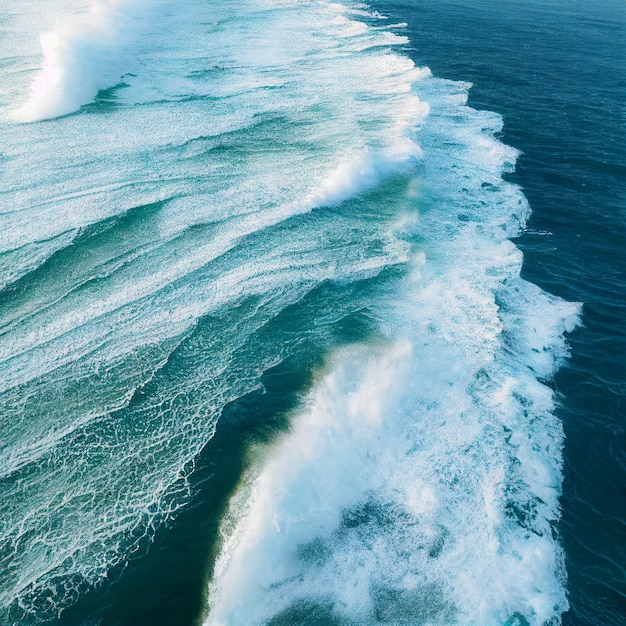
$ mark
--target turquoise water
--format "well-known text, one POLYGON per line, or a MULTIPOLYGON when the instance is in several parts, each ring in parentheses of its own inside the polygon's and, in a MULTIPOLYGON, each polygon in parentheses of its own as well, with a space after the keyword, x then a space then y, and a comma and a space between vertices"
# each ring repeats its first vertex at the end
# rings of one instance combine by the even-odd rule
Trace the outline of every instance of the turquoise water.
POLYGON ((0 622, 23 624, 560 624, 621 623, 623 598, 623 405, 623 156, 621 109, 624 8, 619 2, 585 6, 426 2, 374 6, 275 2, 214 3, 125 0, 89 3, 66 1, 1 7, 3 44, 0 346, 0 622))

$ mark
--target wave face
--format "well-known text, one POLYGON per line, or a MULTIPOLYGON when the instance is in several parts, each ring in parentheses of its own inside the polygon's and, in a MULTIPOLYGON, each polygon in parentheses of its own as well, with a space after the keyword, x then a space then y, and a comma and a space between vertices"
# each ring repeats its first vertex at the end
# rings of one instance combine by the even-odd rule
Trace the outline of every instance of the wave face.
POLYGON ((563 556, 554 532, 561 479, 561 427, 552 414, 553 394, 546 382, 567 352, 562 333, 573 328, 578 310, 520 279, 521 255, 509 239, 521 230, 529 209, 519 189, 501 178, 513 166, 517 153, 494 139, 502 127, 499 116, 466 107, 468 85, 437 79, 403 55, 403 25, 392 25, 363 6, 262 0, 233 3, 99 0, 91 4, 55 2, 39 15, 36 3, 16 10, 0 3, 7 53, 1 68, 9 86, 1 105, 3 135, 0 222, 0 621, 50 620, 145 551, 159 528, 190 500, 194 460, 216 432, 224 406, 260 387, 262 374, 299 350, 305 336, 363 310, 376 326, 375 340, 352 348, 328 342, 328 361, 284 436, 253 459, 223 521, 221 546, 208 596, 210 624, 292 624, 312 616, 321 623, 413 623, 554 624, 566 607, 563 556), (303 318, 278 341, 266 329, 288 310, 326 285, 352 286, 348 298, 319 300, 313 322, 303 318), (48 28, 37 51, 35 31, 48 28))
POLYGON ((520 278, 521 254, 509 240, 523 224, 528 208, 520 189, 502 180, 502 173, 510 170, 517 154, 494 138, 502 123, 495 114, 472 110, 465 105, 468 85, 427 78, 414 87, 432 108, 419 136, 424 152, 422 176, 414 178, 400 205, 410 211, 401 229, 413 244, 409 270, 391 294, 373 308, 386 338, 379 345, 338 350, 294 419, 291 432, 264 452, 233 499, 222 532, 222 548, 209 594, 211 613, 206 625, 319 623, 338 624, 555 624, 566 609, 564 558, 555 534, 561 478, 562 428, 551 412, 555 402, 547 381, 566 352, 562 335, 577 324, 578 307, 556 299, 520 278))

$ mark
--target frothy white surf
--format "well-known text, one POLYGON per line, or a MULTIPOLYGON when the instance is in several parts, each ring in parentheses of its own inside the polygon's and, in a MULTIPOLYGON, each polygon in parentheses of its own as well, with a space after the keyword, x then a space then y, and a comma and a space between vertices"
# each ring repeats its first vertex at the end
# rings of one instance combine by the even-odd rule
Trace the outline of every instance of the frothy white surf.
POLYGON ((0 429, 4 435, 0 452, 0 621, 15 610, 49 619, 138 552, 185 499, 193 460, 213 434, 223 405, 256 388, 261 374, 289 350, 279 345, 253 351, 258 330, 321 282, 356 282, 402 262, 412 269, 392 293, 386 288, 371 305, 387 341, 335 355, 287 434, 253 470, 232 503, 210 596, 211 623, 247 625, 269 620, 368 623, 542 624, 565 608, 561 551, 552 533, 558 510, 561 434, 550 390, 537 380, 550 377, 565 349, 561 333, 572 326, 576 310, 519 279, 521 255, 506 238, 515 234, 529 210, 518 188, 501 181, 517 155, 494 139, 502 120, 466 107, 467 86, 434 79, 397 51, 407 40, 366 9, 317 2, 163 3, 101 0, 61 20, 44 40, 44 62, 21 119, 35 121, 70 114, 124 77, 124 87, 100 98, 100 106, 40 124, 3 123, 3 205, 0 209, 1 284, 10 287, 0 305, 0 429), (339 204, 380 187, 384 196, 352 204, 339 204), (420 177, 411 167, 422 157, 420 177))
POLYGON ((147 32, 151 23, 162 13, 164 3, 160 0, 95 0, 88 11, 58 16, 52 31, 41 34, 40 39, 43 60, 42 69, 32 83, 30 99, 25 104, 14 112, 14 119, 27 122, 49 119, 77 111, 80 107, 91 102, 100 91, 114 86, 119 83, 123 75, 134 70, 137 39, 147 32))
POLYGON ((398 229, 421 240, 413 249, 413 269, 393 297, 378 312, 389 343, 340 352, 332 360, 293 421, 292 430, 269 449, 261 450, 232 502, 223 526, 223 545, 209 590, 210 625, 323 623, 328 624, 480 624, 484 626, 556 624, 567 607, 563 555, 553 526, 559 518, 562 430, 552 412, 555 398, 545 383, 567 353, 563 334, 577 323, 578 306, 559 301, 520 278, 521 254, 509 240, 523 224, 529 207, 519 189, 502 181, 502 172, 512 169, 516 153, 493 138, 501 128, 500 117, 465 107, 467 85, 429 79, 415 87, 433 111, 420 136, 424 152, 424 176, 405 197, 406 213, 398 229))

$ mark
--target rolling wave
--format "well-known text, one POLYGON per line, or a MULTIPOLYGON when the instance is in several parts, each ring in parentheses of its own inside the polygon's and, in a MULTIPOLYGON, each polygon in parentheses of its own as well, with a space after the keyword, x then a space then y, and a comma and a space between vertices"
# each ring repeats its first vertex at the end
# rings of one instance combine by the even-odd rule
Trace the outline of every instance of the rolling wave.
POLYGON ((501 177, 514 166, 516 153, 493 138, 503 124, 497 115, 472 110, 465 105, 469 85, 426 78, 415 89, 430 105, 430 116, 422 127, 423 174, 412 181, 399 202, 406 212, 401 231, 413 245, 407 274, 376 312, 387 340, 335 352, 301 408, 293 414, 291 431, 261 452, 234 496, 222 527, 221 550, 209 588, 207 625, 323 623, 328 624, 428 624, 541 625, 557 623, 567 607, 564 560, 554 527, 559 518, 562 430, 552 412, 555 399, 548 381, 568 352, 562 335, 577 325, 579 307, 556 299, 520 278, 522 257, 509 238, 521 232, 529 210, 521 191, 501 177))

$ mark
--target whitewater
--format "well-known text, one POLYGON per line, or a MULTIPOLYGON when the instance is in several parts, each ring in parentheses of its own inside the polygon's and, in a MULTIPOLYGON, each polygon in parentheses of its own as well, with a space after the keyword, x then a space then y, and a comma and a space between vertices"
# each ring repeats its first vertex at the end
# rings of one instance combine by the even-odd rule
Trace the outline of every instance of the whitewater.
POLYGON ((522 254, 510 240, 523 231, 530 208, 520 188, 508 181, 518 153, 498 140, 502 118, 466 105, 470 84, 441 79, 410 61, 405 27, 362 4, 274 0, 217 1, 117 0, 35 2, 19 7, 0 1, 2 95, 0 119, 0 624, 52 623, 91 590, 108 586, 132 560, 143 558, 158 533, 194 502, 193 475, 197 458, 220 429, 225 408, 252 393, 263 393, 263 374, 308 351, 322 354, 287 415, 286 426, 267 440, 246 442, 245 469, 228 500, 208 571, 203 621, 208 625, 297 624, 406 624, 555 625, 567 607, 565 560, 558 535, 563 436, 551 379, 568 352, 565 335, 577 325, 581 306, 558 299, 521 278, 522 254), (358 324, 366 330, 350 341, 338 329, 358 324))

